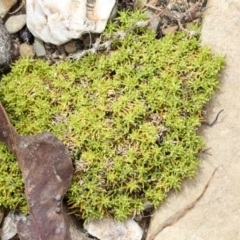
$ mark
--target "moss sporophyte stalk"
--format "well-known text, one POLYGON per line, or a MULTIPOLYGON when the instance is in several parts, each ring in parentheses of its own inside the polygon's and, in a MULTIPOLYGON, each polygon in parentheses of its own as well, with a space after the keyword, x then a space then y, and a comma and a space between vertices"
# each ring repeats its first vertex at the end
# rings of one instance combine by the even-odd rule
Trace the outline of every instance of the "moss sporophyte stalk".
MULTIPOLYGON (((75 169, 72 184, 67 194, 68 203, 73 213, 85 219, 91 219, 111 215, 120 220, 126 219, 134 213, 142 211, 146 202, 150 202, 156 207, 163 201, 170 189, 180 189, 182 179, 193 177, 199 164, 197 154, 203 147, 202 138, 195 133, 200 124, 202 108, 210 98, 217 86, 219 72, 223 65, 223 57, 213 56, 208 48, 200 46, 198 37, 189 38, 183 31, 167 36, 160 40, 156 39, 154 33, 147 29, 136 29, 125 36, 124 40, 119 40, 113 43, 111 51, 86 56, 79 61, 66 61, 50 66, 46 61, 23 58, 16 62, 8 75, 4 76, 0 84, 0 98, 14 126, 21 135, 36 134, 46 130, 57 136, 69 149, 75 169)), ((17 163, 12 154, 4 146, 0 144, 0 206, 27 210, 22 179, 17 163)), ((126 13, 122 13, 117 21, 110 23, 102 37, 108 39, 109 35, 121 30, 125 31, 138 21, 144 19, 144 15, 138 12, 126 13)))

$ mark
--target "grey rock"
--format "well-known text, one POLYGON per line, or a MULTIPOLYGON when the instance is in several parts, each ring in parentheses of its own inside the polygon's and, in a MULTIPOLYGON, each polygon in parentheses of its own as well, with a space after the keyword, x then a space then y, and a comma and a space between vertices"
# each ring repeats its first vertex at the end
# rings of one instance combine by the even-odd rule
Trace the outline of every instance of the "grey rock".
POLYGON ((109 19, 110 21, 114 19, 117 15, 118 7, 118 2, 117 0, 111 12, 109 19))
POLYGON ((91 239, 87 237, 83 228, 83 222, 76 218, 77 217, 72 214, 69 214, 69 210, 65 203, 64 205, 63 203, 63 213, 68 224, 68 228, 70 235, 70 239, 73 240, 91 240, 91 239))
POLYGON ((34 41, 34 48, 35 52, 38 57, 41 57, 46 55, 46 51, 44 45, 43 46, 43 41, 37 38, 35 38, 34 41))
POLYGON ((156 33, 157 32, 160 19, 160 17, 157 17, 156 19, 155 15, 157 15, 153 12, 149 10, 147 10, 147 16, 149 19, 153 19, 154 20, 150 21, 149 26, 149 28, 153 29, 156 33))
POLYGON ((11 40, 10 36, 3 23, 1 17, 0 20, 0 73, 1 73, 8 69, 11 62, 11 40))
POLYGON ((21 30, 26 24, 26 14, 22 14, 20 15, 12 16, 9 18, 8 19, 5 24, 7 30, 10 34, 15 33, 21 30))
POLYGON ((86 223, 84 227, 88 232, 91 235, 101 240, 117 240, 115 239, 122 240, 140 240, 142 239, 143 231, 137 223, 131 219, 129 219, 124 222, 120 222, 110 218, 102 218, 104 219, 94 220, 86 223))
POLYGON ((77 50, 76 41, 73 40, 69 42, 64 45, 64 48, 67 53, 73 53, 77 50))

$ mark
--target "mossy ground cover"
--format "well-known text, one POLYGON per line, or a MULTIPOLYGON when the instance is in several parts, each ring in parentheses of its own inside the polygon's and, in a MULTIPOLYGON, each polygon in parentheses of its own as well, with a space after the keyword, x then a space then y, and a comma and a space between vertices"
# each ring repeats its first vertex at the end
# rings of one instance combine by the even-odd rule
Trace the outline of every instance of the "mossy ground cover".
MULTIPOLYGON (((203 147, 202 138, 195 133, 200 124, 202 107, 210 98, 218 84, 218 75, 223 63, 223 57, 213 57, 209 49, 199 45, 199 37, 188 38, 182 31, 159 40, 151 30, 138 29, 127 34, 124 40, 115 41, 111 51, 87 56, 78 61, 66 61, 51 66, 43 60, 22 59, 15 63, 10 73, 4 77, 0 83, 0 100, 6 109, 12 123, 19 133, 23 135, 35 134, 47 130, 56 135, 69 148, 75 169, 72 184, 66 197, 73 213, 85 219, 90 219, 107 215, 112 215, 121 220, 143 210, 145 201, 149 201, 156 207, 163 201, 170 189, 179 189, 183 179, 193 177, 199 164, 197 154, 203 147)), ((0 144, 0 205, 10 208, 19 207, 26 210, 26 202, 24 196, 24 187, 17 163, 13 156, 4 146, 0 144)), ((129 29, 136 21, 145 18, 141 13, 123 13, 116 22, 109 24, 103 39, 116 31, 129 29)))

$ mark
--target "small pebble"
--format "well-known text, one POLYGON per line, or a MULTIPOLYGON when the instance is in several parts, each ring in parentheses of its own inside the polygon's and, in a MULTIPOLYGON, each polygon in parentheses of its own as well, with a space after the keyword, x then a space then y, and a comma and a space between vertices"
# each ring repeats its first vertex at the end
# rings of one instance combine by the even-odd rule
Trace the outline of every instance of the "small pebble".
POLYGON ((44 56, 46 55, 46 51, 44 45, 43 46, 43 41, 37 38, 34 39, 34 43, 33 46, 34 44, 34 49, 36 53, 37 56, 40 57, 44 56))
POLYGON ((24 43, 20 45, 19 50, 21 56, 26 56, 24 57, 29 56, 34 56, 34 51, 33 46, 26 43, 24 43))
POLYGON ((27 27, 23 28, 19 33, 19 36, 20 40, 22 43, 26 42, 30 44, 33 44, 34 38, 30 31, 29 31, 27 27))
POLYGON ((88 233, 93 236, 99 239, 110 240, 120 239, 123 240, 141 240, 143 235, 143 231, 139 225, 133 220, 129 219, 123 222, 120 222, 110 218, 103 218, 101 219, 97 219, 87 222, 84 226, 88 233))
POLYGON ((73 53, 77 50, 76 43, 75 41, 71 41, 67 43, 64 45, 65 52, 66 51, 68 53, 73 53))
POLYGON ((20 15, 12 16, 9 18, 8 19, 5 24, 7 30, 10 34, 15 33, 21 30, 26 24, 26 14, 22 14, 20 15))
POLYGON ((178 29, 178 26, 169 26, 171 27, 164 28, 161 30, 164 35, 167 35, 175 33, 178 29))
POLYGON ((153 208, 153 206, 152 202, 148 201, 147 200, 144 204, 144 210, 147 210, 153 208))

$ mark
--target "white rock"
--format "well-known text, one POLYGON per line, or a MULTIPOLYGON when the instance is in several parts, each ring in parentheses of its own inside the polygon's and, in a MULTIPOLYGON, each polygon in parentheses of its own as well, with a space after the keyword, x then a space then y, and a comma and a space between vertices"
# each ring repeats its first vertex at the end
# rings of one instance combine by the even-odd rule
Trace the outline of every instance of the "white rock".
POLYGON ((28 0, 26 4, 27 16, 27 25, 32 34, 45 42, 50 43, 57 45, 63 44, 73 39, 80 38, 83 33, 89 32, 93 32, 100 33, 104 30, 109 17, 114 6, 117 0, 96 0, 94 4, 90 4, 87 0, 60 0, 62 1, 54 0, 28 0))
POLYGON ((85 224, 85 228, 88 232, 91 235, 101 240, 141 240, 143 233, 143 231, 137 223, 131 219, 129 219, 124 222, 120 222, 110 218, 103 218, 105 219, 95 220, 91 221, 85 224))
MULTIPOLYGON (((104 31, 106 24, 116 3, 116 0, 96 0, 93 8, 91 11, 88 7, 87 12, 87 17, 94 22, 96 26, 94 30, 95 33, 100 33, 104 31)), ((82 0, 78 0, 80 1, 82 0)))
POLYGON ((0 0, 0 17, 2 18, 6 17, 5 16, 8 12, 17 2, 17 0, 0 0))
POLYGON ((24 14, 20 14, 22 15, 18 15, 9 17, 5 24, 5 26, 7 30, 10 34, 15 33, 22 29, 26 23, 26 15, 24 14))

